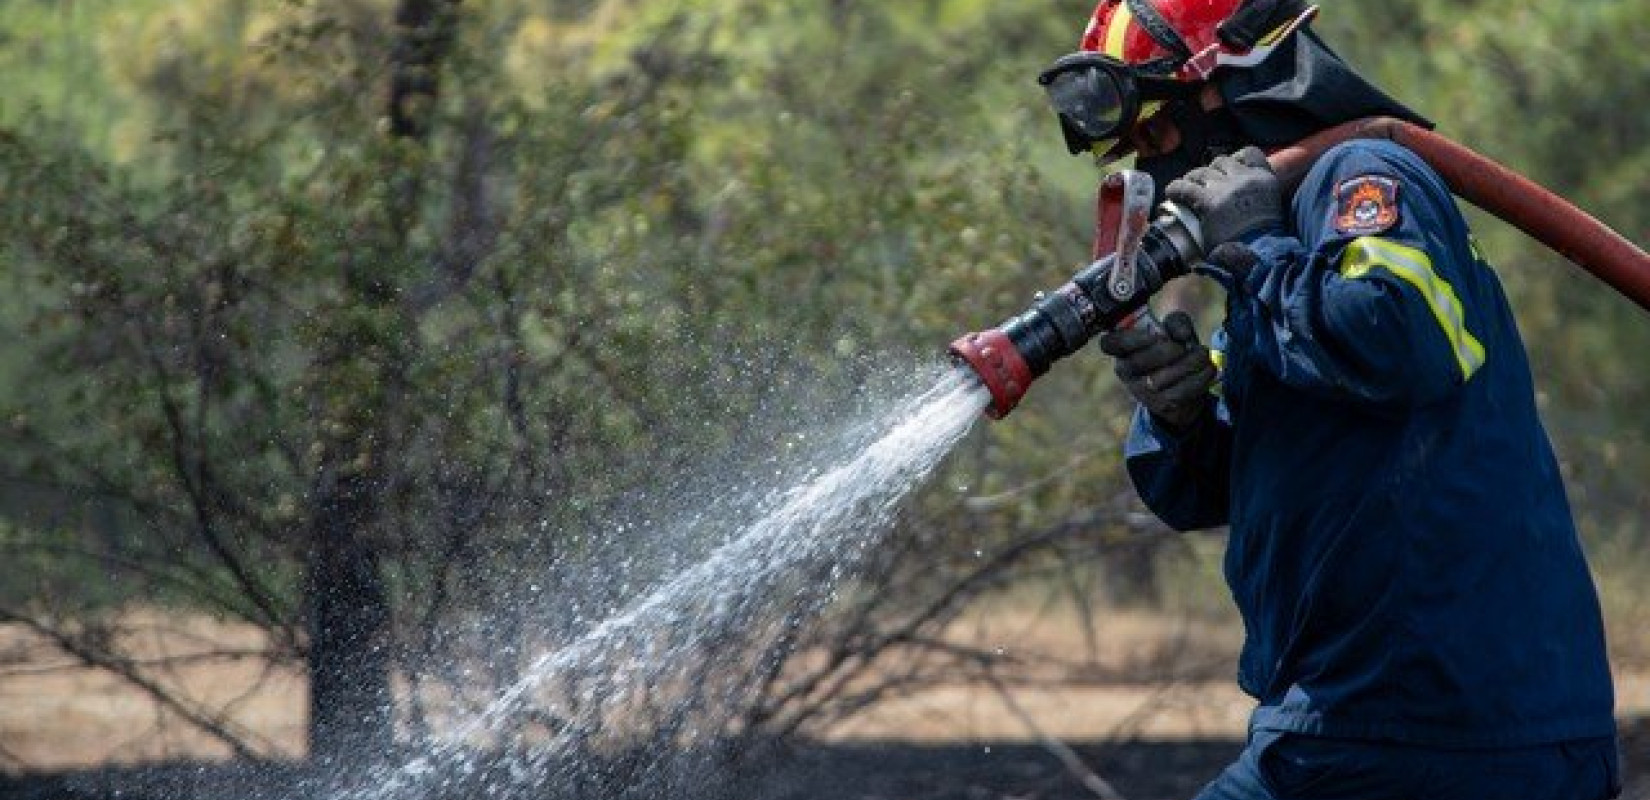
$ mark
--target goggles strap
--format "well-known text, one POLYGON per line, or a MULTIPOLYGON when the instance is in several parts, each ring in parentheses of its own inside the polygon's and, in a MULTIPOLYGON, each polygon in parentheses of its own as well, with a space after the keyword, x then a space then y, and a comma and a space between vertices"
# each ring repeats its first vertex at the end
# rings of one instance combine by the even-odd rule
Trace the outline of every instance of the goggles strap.
POLYGON ((1126 0, 1126 4, 1136 19, 1154 41, 1171 52, 1176 59, 1182 61, 1190 58, 1193 54, 1192 50, 1149 0, 1126 0))

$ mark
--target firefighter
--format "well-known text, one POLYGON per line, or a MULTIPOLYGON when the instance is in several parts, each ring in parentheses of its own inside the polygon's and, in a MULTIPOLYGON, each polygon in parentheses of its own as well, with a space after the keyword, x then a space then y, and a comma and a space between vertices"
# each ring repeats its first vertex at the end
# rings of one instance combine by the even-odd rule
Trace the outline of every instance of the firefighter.
POLYGON ((1205 348, 1185 313, 1105 334, 1099 343, 1138 404, 1125 450, 1126 466, 1142 499, 1164 522, 1182 531, 1229 525, 1224 570, 1247 631, 1238 672, 1240 686, 1257 700, 1244 753, 1198 796, 1207 800, 1282 798, 1595 800, 1620 794, 1613 696, 1598 601, 1576 533, 1554 454, 1538 417, 1530 368, 1506 298, 1441 178, 1417 156, 1391 141, 1353 140, 1327 151, 1291 193, 1268 168, 1263 152, 1357 117, 1393 116, 1427 126, 1426 121, 1361 78, 1308 28, 1317 8, 1274 0, 1102 0, 1078 52, 1061 59, 1042 76, 1071 150, 1109 161, 1128 156, 1201 225, 1209 270, 1228 290, 1224 320, 1205 348))

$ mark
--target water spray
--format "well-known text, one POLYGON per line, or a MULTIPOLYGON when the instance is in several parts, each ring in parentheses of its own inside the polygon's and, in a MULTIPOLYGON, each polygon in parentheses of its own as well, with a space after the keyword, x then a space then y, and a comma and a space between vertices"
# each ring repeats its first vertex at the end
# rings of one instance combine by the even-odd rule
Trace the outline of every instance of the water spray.
MULTIPOLYGON (((953 358, 973 370, 992 395, 986 415, 999 420, 1015 408, 1034 380, 1046 373, 1054 362, 1075 352, 1094 336, 1128 322, 1167 282, 1192 272, 1206 253, 1197 220, 1174 203, 1162 203, 1153 215, 1150 203, 1154 186, 1144 173, 1125 171, 1108 175, 1101 188, 1100 240, 1116 242, 1059 289, 1038 293, 1029 309, 995 328, 959 337, 948 348, 953 358)), ((1354 121, 1322 132, 1269 155, 1268 161, 1287 189, 1293 189, 1323 152, 1350 139, 1389 139, 1415 152, 1440 174, 1455 194, 1517 227, 1606 283, 1645 309, 1650 311, 1650 255, 1603 223, 1552 192, 1504 166, 1438 134, 1401 120, 1383 117, 1354 121)))

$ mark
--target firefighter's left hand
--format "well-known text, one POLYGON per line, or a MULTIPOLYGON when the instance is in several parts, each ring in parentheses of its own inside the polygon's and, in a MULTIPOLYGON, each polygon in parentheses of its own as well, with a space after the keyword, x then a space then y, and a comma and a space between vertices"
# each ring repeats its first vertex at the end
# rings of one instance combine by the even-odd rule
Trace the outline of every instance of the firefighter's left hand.
POLYGON ((1183 311, 1172 312, 1160 325, 1149 319, 1133 327, 1115 329, 1100 335, 1099 344, 1102 351, 1116 359, 1115 372, 1129 393, 1156 418, 1174 432, 1183 431, 1195 422, 1211 399, 1209 391, 1217 376, 1209 351, 1199 340, 1191 318, 1183 311))
POLYGON ((1245 236, 1267 229, 1283 227, 1283 202, 1281 185, 1261 150, 1255 147, 1248 147, 1232 155, 1218 157, 1209 165, 1191 171, 1181 178, 1170 183, 1166 190, 1167 198, 1185 208, 1198 218, 1202 231, 1205 249, 1211 250, 1224 243, 1241 240, 1245 236))

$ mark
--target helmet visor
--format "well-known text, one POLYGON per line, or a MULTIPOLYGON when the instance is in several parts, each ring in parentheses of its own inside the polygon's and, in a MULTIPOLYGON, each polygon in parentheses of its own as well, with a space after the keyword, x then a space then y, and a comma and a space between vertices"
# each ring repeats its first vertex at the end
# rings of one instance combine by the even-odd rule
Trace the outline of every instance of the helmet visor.
POLYGON ((1061 57, 1038 77, 1060 121, 1068 149, 1072 154, 1093 153, 1108 162, 1120 157, 1130 149, 1129 134, 1140 120, 1161 106, 1161 102, 1192 91, 1192 85, 1180 83, 1169 77, 1176 63, 1165 59, 1133 65, 1126 64, 1099 53, 1082 51, 1061 57))
POLYGON ((1131 82, 1122 72, 1091 63, 1079 65, 1047 74, 1042 82, 1050 102, 1059 118, 1068 148, 1074 154, 1095 151, 1097 145, 1104 144, 1109 149, 1121 136, 1129 122, 1128 108, 1132 99, 1131 82))

